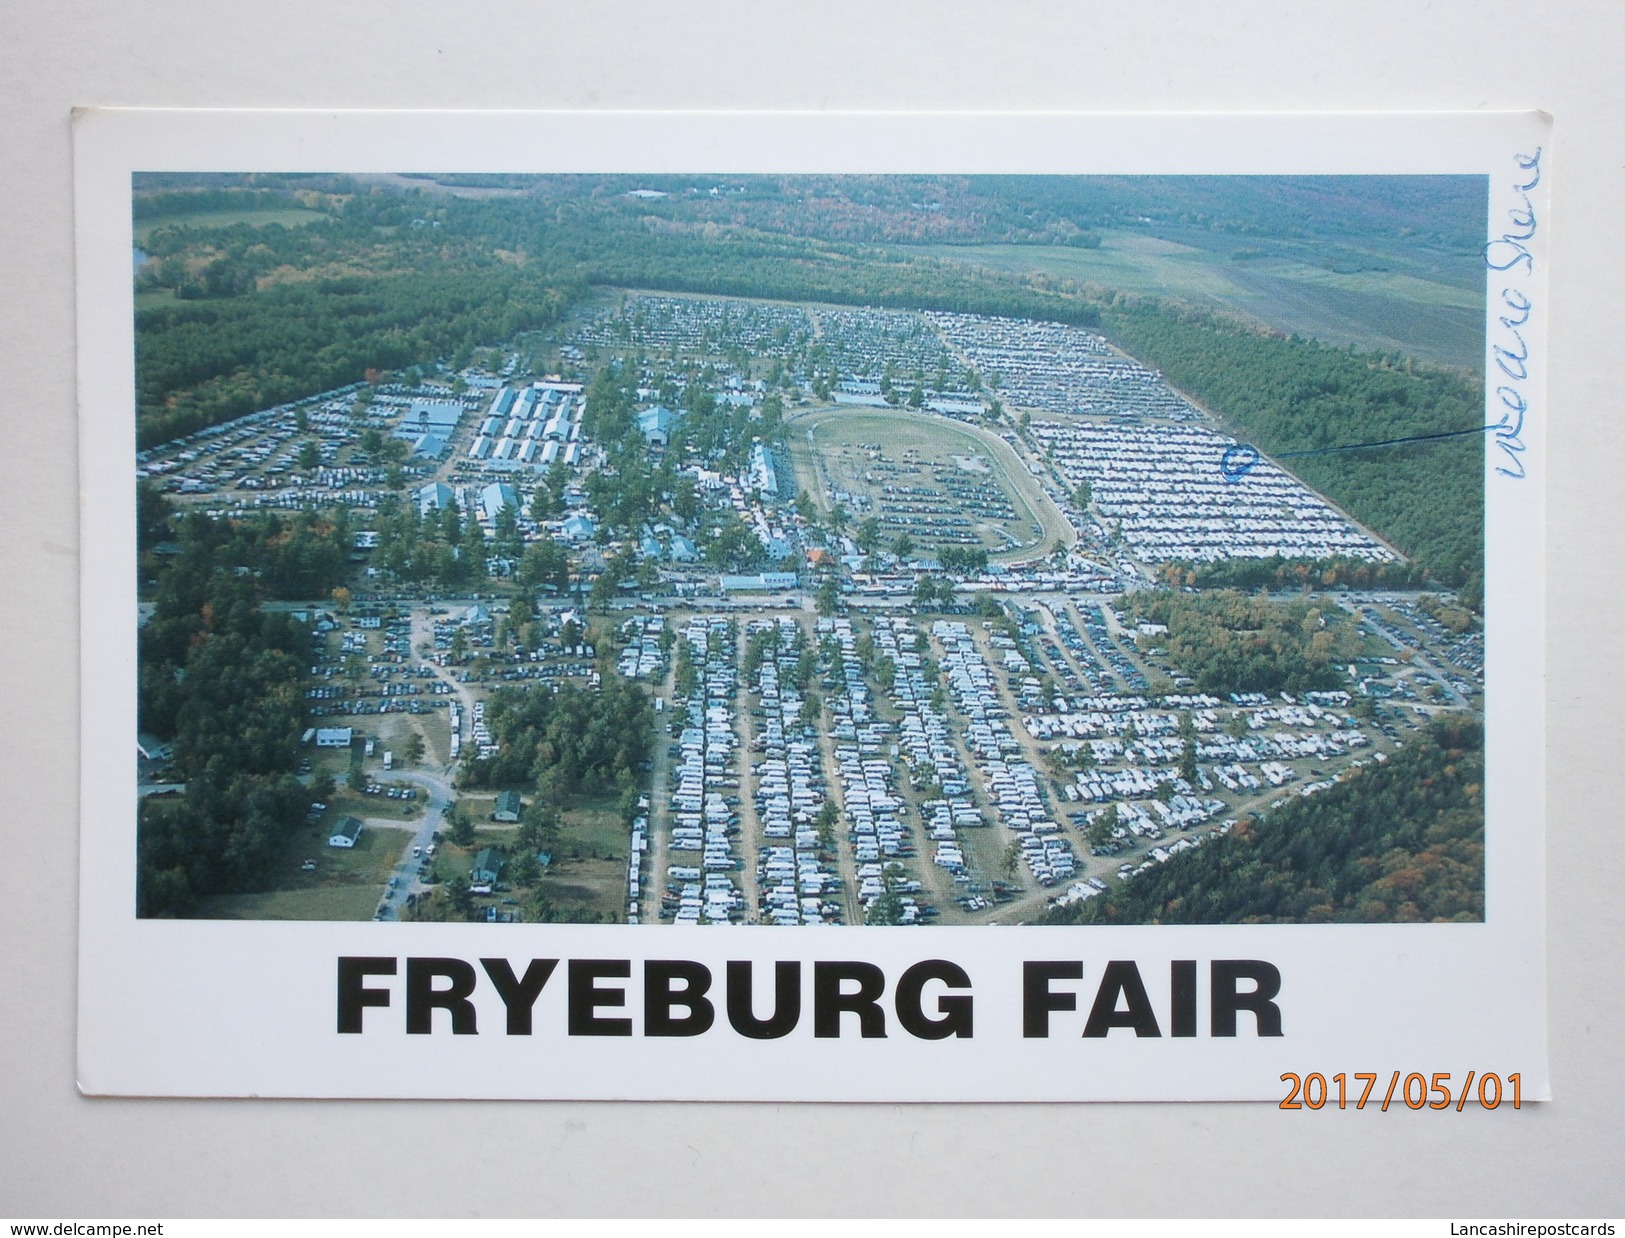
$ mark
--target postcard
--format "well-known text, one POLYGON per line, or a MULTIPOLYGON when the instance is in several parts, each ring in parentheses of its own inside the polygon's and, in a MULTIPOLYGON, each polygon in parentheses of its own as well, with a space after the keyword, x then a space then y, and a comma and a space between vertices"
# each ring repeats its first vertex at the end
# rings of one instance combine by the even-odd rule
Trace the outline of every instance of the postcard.
POLYGON ((903 1101, 1254 1100, 1295 1108, 1520 1106, 1550 1097, 1545 1051, 1542 617, 1548 118, 1533 114, 1252 116, 201 112, 92 109, 76 117, 82 507, 80 1088, 92 1095, 903 1101))

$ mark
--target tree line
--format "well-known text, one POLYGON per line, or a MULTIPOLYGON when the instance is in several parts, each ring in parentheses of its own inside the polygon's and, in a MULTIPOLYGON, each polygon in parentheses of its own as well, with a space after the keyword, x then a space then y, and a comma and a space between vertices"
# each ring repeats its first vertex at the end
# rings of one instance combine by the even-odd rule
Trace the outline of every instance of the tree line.
POLYGON ((1277 591, 1303 589, 1408 590, 1426 587, 1428 576, 1416 563, 1394 561, 1378 563, 1336 555, 1320 559, 1288 558, 1278 555, 1263 559, 1234 559, 1203 563, 1167 563, 1158 572, 1165 582, 1176 587, 1215 588, 1277 591))
POLYGON ((553 323, 571 299, 575 286, 569 281, 528 270, 490 269, 416 272, 387 276, 278 285, 230 299, 178 303, 139 311, 136 322, 138 444, 148 447, 240 415, 362 380, 369 370, 404 369, 553 323))

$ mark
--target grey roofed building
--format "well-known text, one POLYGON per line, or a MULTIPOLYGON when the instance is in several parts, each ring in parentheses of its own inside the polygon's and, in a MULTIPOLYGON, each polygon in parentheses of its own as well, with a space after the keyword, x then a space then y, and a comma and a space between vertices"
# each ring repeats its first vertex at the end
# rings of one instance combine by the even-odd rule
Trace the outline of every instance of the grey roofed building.
POLYGON ((501 857, 494 848, 486 847, 477 854, 469 875, 470 884, 477 886, 493 886, 499 876, 502 865, 501 857))
POLYGON ((363 822, 357 817, 347 815, 341 817, 329 838, 328 843, 329 847, 353 848, 356 844, 363 827, 363 822))
POLYGON ((522 799, 518 792, 507 790, 498 794, 492 816, 494 820, 501 822, 515 822, 519 820, 523 809, 522 799))
POLYGON ((396 437, 414 438, 428 433, 448 437, 460 422, 464 412, 463 406, 458 402, 444 401, 415 400, 394 432, 396 437))

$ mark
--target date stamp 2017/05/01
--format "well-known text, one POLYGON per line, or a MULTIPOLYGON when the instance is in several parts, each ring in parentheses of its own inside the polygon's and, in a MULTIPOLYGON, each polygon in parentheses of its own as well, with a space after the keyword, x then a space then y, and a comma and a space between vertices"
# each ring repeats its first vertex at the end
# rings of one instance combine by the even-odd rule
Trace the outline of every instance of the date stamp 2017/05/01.
MULTIPOLYGON (((1385 1113, 1394 1101, 1402 1101, 1406 1108, 1462 1111, 1471 1099, 1485 1109, 1496 1110, 1506 1098, 1514 1109, 1521 1109, 1521 1073, 1501 1074, 1468 1070, 1459 1089, 1453 1092, 1451 1072, 1420 1073, 1395 1070, 1390 1076, 1378 1107, 1385 1113)), ((1320 1110, 1333 1103, 1337 1109, 1363 1109, 1372 1101, 1380 1075, 1371 1072, 1337 1073, 1328 1077, 1318 1072, 1301 1075, 1290 1072, 1279 1076, 1290 1088, 1278 1107, 1284 1110, 1320 1110)))

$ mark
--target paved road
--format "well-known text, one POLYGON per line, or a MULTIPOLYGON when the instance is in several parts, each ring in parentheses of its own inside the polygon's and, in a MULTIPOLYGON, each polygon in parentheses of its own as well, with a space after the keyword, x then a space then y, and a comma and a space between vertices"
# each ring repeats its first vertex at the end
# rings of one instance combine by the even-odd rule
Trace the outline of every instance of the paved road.
POLYGON ((665 710, 654 714, 653 767, 649 793, 650 807, 648 816, 649 868, 640 891, 638 923, 659 924, 667 881, 666 869, 670 862, 670 745, 674 742, 670 732, 671 721, 676 712, 675 691, 676 646, 674 644, 665 678, 661 681, 657 694, 669 703, 665 710))
POLYGON ((451 766, 446 766, 443 776, 419 771, 391 771, 390 779, 412 783, 425 789, 428 794, 428 806, 411 840, 403 849, 401 858, 392 871, 395 886, 386 890, 379 904, 377 919, 398 920, 409 895, 427 889, 417 878, 421 860, 413 853, 414 847, 425 851, 444 822, 444 814, 453 798, 450 776, 451 766))
POLYGON ((1459 708, 1471 708, 1470 703, 1437 667, 1429 651, 1423 648, 1412 648, 1376 624, 1369 621, 1362 614, 1360 625, 1363 630, 1375 634, 1401 652, 1410 656, 1411 665, 1431 678, 1447 696, 1451 704, 1459 708))

